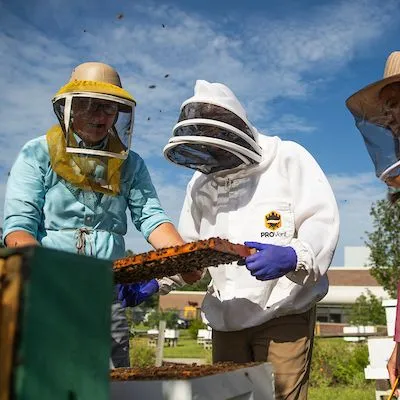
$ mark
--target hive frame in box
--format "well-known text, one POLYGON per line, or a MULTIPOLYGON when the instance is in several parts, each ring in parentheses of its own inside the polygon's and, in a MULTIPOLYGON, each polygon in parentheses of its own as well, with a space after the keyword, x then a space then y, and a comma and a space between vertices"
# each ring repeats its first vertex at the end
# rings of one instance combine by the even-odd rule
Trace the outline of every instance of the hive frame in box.
POLYGON ((111 381, 111 400, 134 400, 139 399, 166 400, 269 400, 275 399, 272 366, 268 363, 263 363, 255 366, 240 368, 227 372, 207 376, 188 379, 160 380, 145 380, 111 381))
POLYGON ((255 250, 240 244, 235 244, 223 239, 217 238, 210 238, 210 239, 193 242, 178 246, 160 249, 124 258, 114 261, 113 266, 114 278, 115 282, 125 284, 149 280, 155 278, 160 278, 186 272, 191 272, 197 269, 201 269, 214 266, 216 267, 221 264, 228 264, 254 253, 255 250))

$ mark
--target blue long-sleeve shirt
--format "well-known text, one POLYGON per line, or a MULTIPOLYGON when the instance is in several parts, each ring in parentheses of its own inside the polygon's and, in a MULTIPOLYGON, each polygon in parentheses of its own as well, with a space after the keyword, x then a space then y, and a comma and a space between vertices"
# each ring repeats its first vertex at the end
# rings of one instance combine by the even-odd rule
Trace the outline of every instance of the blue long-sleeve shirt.
POLYGON ((127 231, 127 221, 126 210, 129 209, 133 223, 146 239, 157 226, 170 221, 161 206, 144 161, 137 153, 131 151, 122 166, 120 195, 116 196, 103 195, 91 191, 81 190, 69 184, 56 174, 51 167, 46 137, 42 136, 26 143, 20 152, 11 170, 7 185, 4 211, 3 238, 13 231, 22 230, 34 236, 43 246, 76 253, 83 230, 86 241, 85 254, 106 259, 113 259, 123 257, 125 252, 125 245, 123 237, 127 231))

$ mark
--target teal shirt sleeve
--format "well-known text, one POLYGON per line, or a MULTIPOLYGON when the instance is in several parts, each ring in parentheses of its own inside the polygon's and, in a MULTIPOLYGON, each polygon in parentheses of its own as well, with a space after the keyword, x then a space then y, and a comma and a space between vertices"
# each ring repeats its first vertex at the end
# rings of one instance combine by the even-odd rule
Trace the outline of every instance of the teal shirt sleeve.
POLYGON ((128 200, 128 205, 131 215, 132 221, 138 231, 139 230, 145 238, 147 240, 153 230, 163 223, 172 221, 170 219, 166 214, 160 203, 156 190, 153 184, 147 168, 144 162, 137 154, 138 162, 137 166, 129 193, 128 200))
POLYGON ((11 170, 7 184, 6 190, 4 211, 3 234, 3 239, 12 232, 19 230, 26 231, 36 238, 38 235, 38 230, 42 220, 44 200, 45 199, 44 178, 43 172, 39 166, 38 158, 40 153, 40 146, 37 146, 38 141, 33 140, 24 145, 17 158, 11 170))

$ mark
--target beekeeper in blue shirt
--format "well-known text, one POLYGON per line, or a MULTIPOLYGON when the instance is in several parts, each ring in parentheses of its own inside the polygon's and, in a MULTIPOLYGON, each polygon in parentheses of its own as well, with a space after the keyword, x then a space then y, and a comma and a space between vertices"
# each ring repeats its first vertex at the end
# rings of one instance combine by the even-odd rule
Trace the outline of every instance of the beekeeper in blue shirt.
MULTIPOLYGON (((48 130, 46 134, 30 141, 23 146, 11 170, 7 185, 4 210, 3 239, 7 248, 39 244, 47 247, 105 259, 124 258, 125 250, 124 236, 127 231, 126 209, 129 208, 133 224, 155 249, 184 243, 182 239, 161 206, 146 166, 141 157, 130 149, 136 102, 130 93, 122 88, 120 77, 114 68, 103 63, 89 62, 75 67, 68 83, 60 89, 53 99, 53 107, 59 123, 48 130)), ((181 275, 134 285, 121 285, 117 287, 115 301, 112 307, 112 367, 128 366, 128 328, 122 306, 134 306, 158 291, 165 295, 172 287, 184 284, 181 275)), ((191 282, 196 279, 193 274, 184 276, 186 281, 191 282)))

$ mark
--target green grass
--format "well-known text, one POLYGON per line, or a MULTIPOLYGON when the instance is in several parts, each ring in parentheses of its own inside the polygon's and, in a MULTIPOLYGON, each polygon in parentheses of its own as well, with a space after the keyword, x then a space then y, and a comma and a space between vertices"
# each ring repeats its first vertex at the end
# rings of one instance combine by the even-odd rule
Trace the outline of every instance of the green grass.
MULTIPOLYGON (((205 359, 209 362, 211 362, 211 350, 204 349, 202 345, 198 344, 197 345, 197 341, 190 338, 188 330, 179 330, 180 334, 177 345, 176 347, 164 347, 164 358, 188 358, 205 359)), ((131 347, 136 345, 141 346, 147 345, 147 338, 137 337, 139 338, 133 338, 131 347)))
POLYGON ((191 338, 187 330, 180 330, 180 334, 177 345, 176 347, 164 347, 164 358, 192 358, 205 359, 211 361, 211 350, 204 349, 203 345, 197 344, 197 341, 191 338))
POLYGON ((136 330, 142 331, 146 331, 150 329, 150 328, 142 323, 135 325, 132 327, 136 330))
POLYGON ((342 400, 362 400, 375 399, 375 390, 373 384, 368 384, 365 388, 361 389, 350 388, 346 387, 339 387, 331 388, 333 387, 314 388, 316 387, 309 388, 309 393, 308 400, 325 400, 329 399, 342 400))

